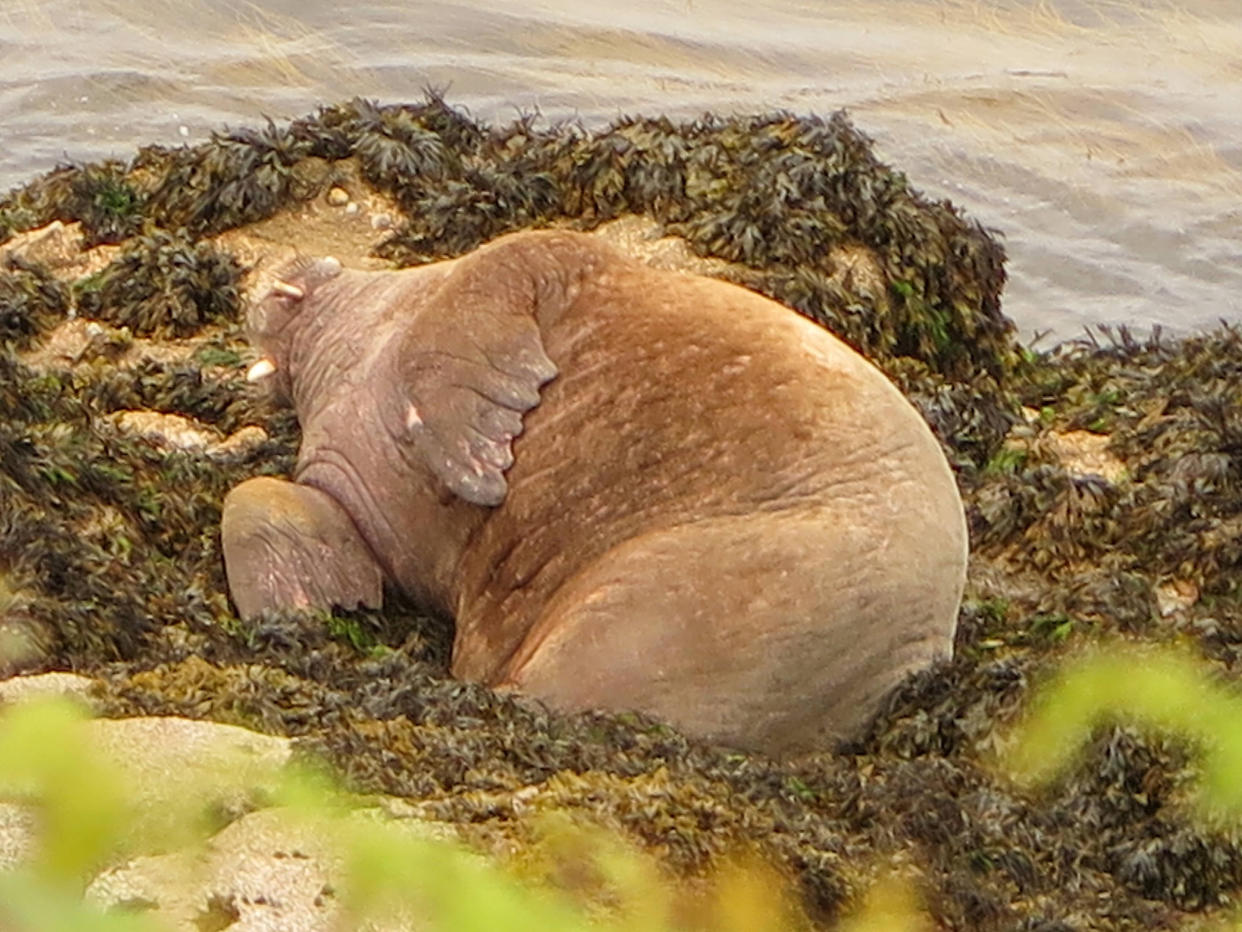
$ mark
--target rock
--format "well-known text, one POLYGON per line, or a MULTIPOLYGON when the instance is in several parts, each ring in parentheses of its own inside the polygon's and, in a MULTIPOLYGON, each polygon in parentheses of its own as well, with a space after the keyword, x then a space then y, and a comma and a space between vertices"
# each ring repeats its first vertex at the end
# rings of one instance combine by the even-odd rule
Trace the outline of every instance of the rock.
POLYGON ((0 677, 8 677, 44 668, 54 652, 56 637, 47 622, 32 616, 28 609, 28 592, 9 590, 0 579, 0 677))
POLYGON ((1182 614, 1198 602, 1200 594, 1199 587, 1191 580, 1174 579, 1165 581, 1156 587, 1155 593, 1161 617, 1167 618, 1171 616, 1182 614))
POLYGON ((348 192, 342 187, 337 186, 330 189, 327 195, 327 201, 331 206, 340 207, 344 206, 349 203, 350 199, 348 192))
MULTIPOLYGON (((269 797, 290 758, 290 741, 231 726, 170 716, 86 721, 87 747, 119 767, 135 816, 127 834, 128 850, 155 851, 106 868, 87 886, 86 900, 102 908, 146 912, 173 929, 197 932, 205 928, 255 932, 335 930, 345 927, 350 918, 335 893, 347 879, 345 871, 348 839, 373 834, 372 826, 391 825, 399 835, 424 840, 456 840, 453 826, 421 821, 398 799, 339 817, 322 815, 313 822, 303 813, 280 808, 254 809, 269 797), (204 841, 195 840, 204 812, 231 821, 204 841)), ((0 871, 20 867, 38 844, 38 814, 30 806, 0 802, 0 871)), ((84 695, 93 681, 73 674, 58 673, 14 678, 0 682, 0 701, 45 695, 84 695)), ((400 915, 389 924, 370 924, 373 929, 419 929, 410 915, 400 915)))
POLYGON ((626 254, 655 268, 674 270, 740 280, 744 275, 744 270, 722 260, 706 258, 696 255, 682 236, 667 235, 662 225, 647 217, 629 214, 600 225, 592 232, 626 254))
POLYGON ((52 696, 60 696, 74 699, 90 705, 90 690, 94 681, 88 677, 66 672, 50 672, 41 674, 16 676, 0 681, 0 702, 9 703, 30 699, 52 696))
POLYGON ((74 366, 96 353, 112 358, 122 356, 133 344, 133 338, 127 328, 112 328, 95 321, 82 318, 71 318, 51 330, 37 348, 25 354, 24 361, 33 368, 42 369, 66 366, 74 366))
POLYGON ((1043 439, 1071 475, 1081 477, 1097 475, 1114 484, 1120 481, 1127 473, 1126 465, 1108 450, 1111 438, 1105 434, 1098 434, 1082 430, 1072 430, 1063 432, 1049 431, 1043 439))
POLYGON ((120 719, 95 719, 87 724, 92 746, 107 758, 120 764, 127 784, 137 795, 141 805, 150 808, 168 807, 184 809, 186 801, 199 810, 210 808, 220 813, 240 812, 259 804, 290 755, 290 740, 253 732, 236 726, 169 716, 120 719))
POLYGON ((9 871, 30 855, 36 841, 37 821, 35 814, 28 808, 12 803, 0 803, 0 871, 9 871))
POLYGON ((131 410, 117 413, 114 417, 115 424, 122 432, 141 437, 166 450, 203 451, 209 446, 220 441, 218 436, 201 427, 195 426, 191 420, 182 416, 146 410, 131 410))
POLYGON ((83 249, 84 239, 80 223, 66 224, 57 220, 42 227, 17 234, 0 247, 0 268, 12 258, 40 264, 63 280, 92 274, 106 266, 119 250, 117 246, 100 246, 87 250, 83 249))
POLYGON ((269 439, 267 431, 257 425, 249 425, 238 429, 223 440, 208 447, 206 453, 210 458, 222 460, 240 460, 249 455, 269 439))
POLYGON ((124 433, 139 436, 168 451, 200 452, 213 459, 230 460, 243 458, 268 440, 268 433, 261 427, 250 425, 241 428, 223 439, 211 428, 183 416, 145 410, 131 410, 117 413, 113 417, 115 425, 124 433))
MULTIPOLYGON (((100 874, 87 889, 87 899, 105 907, 136 902, 150 905, 152 915, 174 929, 195 932, 205 927, 228 929, 232 932, 327 932, 347 927, 348 916, 336 895, 344 874, 344 858, 335 832, 299 820, 296 814, 283 809, 266 809, 242 817, 211 838, 202 850, 186 849, 164 855, 138 858, 100 874), (219 924, 206 926, 214 918, 219 924)), ((452 830, 432 824, 403 821, 400 829, 422 839, 452 838, 452 830)), ((408 915, 390 923, 368 924, 367 929, 416 929, 425 927, 408 915)), ((345 823, 386 822, 397 825, 373 809, 350 814, 345 823)))

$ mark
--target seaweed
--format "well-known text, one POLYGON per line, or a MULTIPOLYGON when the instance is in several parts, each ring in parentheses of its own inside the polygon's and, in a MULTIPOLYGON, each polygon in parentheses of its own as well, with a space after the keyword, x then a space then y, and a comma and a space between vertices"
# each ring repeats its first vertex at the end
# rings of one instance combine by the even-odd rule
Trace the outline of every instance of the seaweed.
POLYGON ((412 219, 387 242, 380 254, 404 264, 460 254, 503 232, 548 222, 554 213, 587 228, 627 213, 647 214, 686 239, 698 253, 762 270, 746 282, 831 328, 877 362, 902 357, 921 360, 937 373, 959 379, 983 375, 995 381, 989 392, 1000 399, 1004 380, 1017 361, 1012 325, 1000 312, 1004 251, 997 241, 946 204, 928 202, 912 190, 906 177, 875 160, 869 141, 840 113, 827 120, 778 115, 725 119, 710 116, 686 125, 663 119, 624 119, 598 134, 569 125, 539 131, 526 119, 489 135, 486 145, 465 155, 460 171, 445 173, 440 185, 427 185, 425 167, 392 186, 412 219), (874 250, 891 286, 889 313, 876 314, 876 296, 833 282, 832 250, 855 244, 874 250))
POLYGON ((57 219, 73 219, 68 215, 75 201, 73 189, 82 171, 81 167, 70 165, 61 165, 50 172, 26 184, 12 190, 0 198, 0 242, 17 233, 36 228, 57 219))
POLYGON ((270 122, 263 130, 240 129, 224 134, 214 134, 210 143, 176 150, 152 148, 143 151, 134 162, 133 171, 158 176, 158 182, 150 186, 148 215, 155 224, 172 230, 183 228, 193 236, 207 235, 266 218, 293 201, 311 198, 319 189, 312 179, 295 168, 309 154, 310 146, 286 128, 270 122))
POLYGON ((82 167, 71 182, 71 198, 68 207, 68 219, 81 221, 85 237, 84 246, 89 247, 103 243, 118 243, 139 232, 146 208, 145 197, 126 176, 124 167, 114 162, 82 167))
POLYGON ((26 349, 39 337, 67 315, 72 305, 72 298, 69 288, 40 265, 11 255, 0 269, 0 345, 17 350, 26 349))
POLYGON ((205 242, 195 243, 184 235, 157 230, 133 240, 107 268, 76 284, 80 313, 123 326, 137 336, 191 336, 210 323, 237 319, 241 304, 239 285, 243 271, 232 256, 205 242))
POLYGON ((816 922, 830 924, 888 857, 916 865, 923 899, 939 925, 973 929, 1156 928, 1236 897, 1242 884, 1235 838, 1191 823, 1176 803, 1192 763, 1179 745, 1110 725, 1101 730, 1073 776, 1051 798, 1027 795, 981 765, 1030 691, 1058 661, 1098 635, 1193 640, 1226 672, 1242 660, 1242 473, 1242 335, 1229 328, 1181 340, 1107 332, 1039 354, 1020 348, 1000 307, 1005 252, 996 237, 876 159, 868 139, 844 117, 626 118, 598 131, 523 118, 501 128, 482 127, 436 97, 389 107, 355 99, 283 125, 224 133, 195 148, 144 148, 131 162, 62 168, 0 199, 0 237, 56 219, 81 221, 92 239, 123 244, 109 267, 72 285, 20 259, 0 271, 0 567, 5 627, 18 618, 38 648, 26 665, 93 673, 106 713, 203 716, 298 738, 299 754, 329 760, 355 789, 405 796, 426 816, 460 824, 481 848, 529 843, 533 815, 554 807, 615 828, 657 853, 677 876, 700 877, 721 855, 752 850, 794 881, 816 922), (352 159, 367 185, 396 199, 409 219, 380 249, 395 264, 416 264, 459 254, 511 229, 554 224, 586 229, 627 214, 645 215, 737 279, 834 330, 885 370, 922 411, 954 464, 972 528, 972 568, 953 659, 902 684, 864 735, 835 752, 779 762, 691 742, 663 724, 636 716, 564 715, 448 677, 451 626, 390 595, 382 612, 272 615, 242 624, 228 608, 217 529, 223 494, 248 476, 290 472, 299 440, 293 414, 243 386, 238 335, 242 269, 209 236, 271 215, 321 191, 342 159, 352 159), (125 433, 116 416, 133 408, 183 416, 221 435, 262 423, 269 439, 238 458, 218 460, 125 433), (72 312, 127 327, 133 339, 59 369, 22 355, 72 312), (1072 461, 1064 437, 1097 436, 1120 472, 1072 461), (178 358, 143 357, 145 336, 186 338, 178 358))

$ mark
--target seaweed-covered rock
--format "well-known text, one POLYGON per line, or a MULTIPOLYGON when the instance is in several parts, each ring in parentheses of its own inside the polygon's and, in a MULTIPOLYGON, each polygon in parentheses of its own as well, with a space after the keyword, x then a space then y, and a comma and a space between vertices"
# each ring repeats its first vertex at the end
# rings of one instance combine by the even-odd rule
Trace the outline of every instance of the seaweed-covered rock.
POLYGON ((1028 561, 1059 575, 1076 572, 1086 562, 1120 572, 1139 572, 1158 582, 1187 579, 1204 592, 1223 596, 1236 590, 1234 579, 1242 554, 1242 489, 1236 453, 1242 449, 1242 420, 1236 401, 1242 388, 1242 335, 1227 326, 1217 332, 1173 342, 1157 334, 1142 344, 1122 332, 1113 342, 1068 344, 1052 352, 1016 386, 1025 403, 1048 414, 1037 430, 1042 434, 1088 429, 1108 438, 1107 448, 1125 468, 1121 476, 1072 474, 1034 439, 1023 442, 1016 457, 978 489, 972 514, 975 543, 986 553, 1010 547, 1013 558, 1028 561), (1020 551, 1012 550, 1017 533, 1027 544, 1020 551))
POLYGON ((241 307, 240 281, 243 271, 232 257, 206 242, 195 243, 183 235, 157 231, 132 241, 109 266, 79 285, 79 307, 82 314, 128 327, 134 335, 186 336, 195 334, 208 324, 237 319, 241 307))
POLYGON ((405 263, 460 254, 504 232, 561 217, 576 218, 589 227, 626 213, 646 213, 683 237, 700 253, 763 270, 748 283, 827 325, 873 359, 909 357, 925 361, 936 372, 956 378, 981 372, 1000 380, 1015 359, 1012 324, 1000 313, 1004 253, 998 243, 946 204, 929 202, 911 189, 905 176, 876 161, 869 142, 840 113, 827 120, 777 114, 752 118, 714 118, 678 125, 666 119, 623 120, 602 133, 590 134, 563 125, 539 133, 526 121, 490 135, 478 152, 467 152, 458 169, 446 159, 425 159, 416 173, 376 174, 401 196, 412 220, 385 245, 384 254, 405 263), (834 277, 837 247, 860 244, 878 257, 884 280, 881 296, 834 277))
POLYGON ((83 167, 71 181, 72 200, 67 209, 72 219, 81 221, 86 236, 86 246, 92 246, 101 243, 118 243, 139 232, 145 209, 144 196, 125 175, 124 167, 115 162, 83 167))
POLYGON ((36 228, 58 219, 71 220, 69 213, 75 200, 72 187, 82 171, 78 166, 62 166, 24 185, 10 191, 0 199, 0 243, 14 234, 36 228))
POLYGON ((286 128, 270 123, 262 130, 242 129, 215 135, 210 143, 199 147, 170 150, 154 147, 144 150, 134 162, 133 173, 148 178, 150 218, 157 224, 168 229, 183 228, 196 237, 267 218, 292 200, 309 198, 318 190, 311 177, 295 168, 309 153, 309 147, 286 128))
POLYGON ((1114 336, 1024 355, 999 309, 1004 253, 994 239, 947 204, 923 199, 842 116, 622 120, 601 132, 525 121, 488 129, 433 98, 416 105, 337 104, 285 126, 229 133, 194 148, 142 150, 131 163, 62 168, 0 198, 0 238, 56 220, 80 220, 91 238, 121 244, 111 264, 95 275, 19 261, 0 270, 0 587, 0 628, 27 624, 39 649, 35 667, 86 670, 103 682, 98 701, 110 715, 173 714, 214 719, 296 738, 300 753, 330 760, 355 788, 404 795, 426 817, 457 823, 481 846, 523 847, 537 811, 562 808, 628 833, 686 877, 740 848, 774 861, 825 925, 888 858, 915 867, 926 905, 942 927, 967 929, 1149 928, 1173 925, 1239 895, 1238 842, 1228 833, 1196 827, 1178 805, 1178 790, 1194 773, 1177 743, 1112 727, 1102 730, 1076 772, 1040 799, 1023 796, 984 765, 1033 684, 1094 633, 1198 640, 1227 674, 1242 659, 1240 417, 1242 338, 1230 328, 1180 341, 1114 336), (356 203, 378 190, 398 226, 386 234, 358 221, 389 261, 411 264, 459 254, 507 230, 538 224, 590 228, 636 214, 698 256, 704 270, 762 290, 833 329, 882 366, 922 409, 956 466, 973 531, 972 569, 953 661, 905 683, 862 739, 839 752, 781 764, 694 744, 661 724, 635 717, 565 716, 446 677, 451 630, 394 598, 382 612, 237 620, 226 599, 217 532, 222 494, 247 476, 291 470, 298 438, 293 416, 245 386, 237 316, 254 243, 344 227, 314 195, 341 183, 356 203), (222 438, 262 426, 268 438, 213 459, 211 442, 178 446, 134 424, 188 424, 196 436, 222 438), (100 329, 69 354, 47 351, 73 313, 100 329))
POLYGON ((0 269, 0 343, 17 350, 28 348, 33 341, 66 315, 72 305, 70 292, 66 285, 39 265, 16 256, 8 256, 0 269))
POLYGON ((626 119, 594 134, 568 123, 540 129, 529 118, 495 130, 478 126, 434 96, 421 105, 383 106, 358 99, 284 126, 234 130, 194 148, 146 147, 125 169, 116 163, 61 169, 0 199, 0 232, 28 228, 53 219, 82 220, 93 240, 115 242, 138 231, 140 221, 197 238, 261 220, 319 193, 330 180, 323 161, 358 158, 364 179, 397 198, 408 218, 379 253, 404 265, 459 255, 507 231, 558 222, 589 228, 627 213, 645 215, 686 239, 696 252, 738 264, 738 278, 828 326, 881 365, 900 358, 921 360, 936 376, 956 380, 985 377, 976 389, 1002 401, 1005 376, 1017 359, 1012 326, 1000 311, 1004 253, 997 241, 946 203, 929 201, 913 190, 905 176, 876 160, 869 141, 840 113, 828 119, 778 114, 676 123, 666 119, 626 119), (860 248, 876 258, 878 281, 855 280, 845 257, 860 248))

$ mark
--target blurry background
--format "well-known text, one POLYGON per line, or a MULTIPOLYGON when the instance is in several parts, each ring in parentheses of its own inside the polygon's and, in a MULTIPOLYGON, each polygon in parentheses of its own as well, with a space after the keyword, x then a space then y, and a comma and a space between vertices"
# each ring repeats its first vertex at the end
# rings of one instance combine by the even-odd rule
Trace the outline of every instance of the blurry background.
POLYGON ((881 154, 931 196, 948 197, 986 225, 1002 229, 1011 259, 1005 308, 1025 337, 1049 330, 1041 345, 1082 334, 1084 324, 1160 325, 1181 332, 1242 318, 1242 5, 1238 0, 672 0, 425 0, 363 0, 344 9, 336 0, 0 0, 0 191, 67 160, 129 157, 141 144, 195 142, 215 129, 297 117, 321 104, 360 95, 388 102, 418 100, 430 85, 478 119, 497 124, 529 111, 599 126, 622 114, 694 115, 783 109, 824 114, 845 107, 881 154))

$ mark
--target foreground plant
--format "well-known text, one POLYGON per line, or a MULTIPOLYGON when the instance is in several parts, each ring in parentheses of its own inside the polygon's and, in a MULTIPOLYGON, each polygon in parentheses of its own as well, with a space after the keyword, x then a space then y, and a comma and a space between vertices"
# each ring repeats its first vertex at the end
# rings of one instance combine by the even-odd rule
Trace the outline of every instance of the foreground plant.
POLYGON ((1128 721, 1192 739, 1200 755, 1201 771, 1197 800, 1205 813, 1229 815, 1235 821, 1242 819, 1242 734, 1236 726, 1242 719, 1242 697, 1222 682, 1211 667, 1181 649, 1117 646, 1088 655, 1066 668, 1042 695, 1016 735, 1016 742, 1005 756, 1004 764, 1018 781, 1032 786, 1049 780, 1069 765, 1087 742, 1095 726, 1110 720, 1128 721))
MULTIPOLYGON (((535 852, 508 870, 456 844, 416 837, 396 821, 350 818, 367 800, 343 793, 320 774, 288 767, 246 779, 266 782, 272 804, 288 815, 290 828, 301 826, 331 839, 342 857, 341 928, 363 928, 367 923, 458 932, 504 929, 567 932, 586 929, 644 932, 703 929, 731 932, 752 929, 803 930, 810 924, 783 891, 784 880, 762 864, 730 862, 694 895, 670 883, 651 860, 602 829, 586 828, 559 814, 543 819, 535 852)), ((20 865, 0 873, 0 928, 17 932, 150 932, 167 927, 153 917, 125 910, 101 911, 82 897, 92 878, 108 865, 182 844, 200 845, 208 839, 212 822, 203 810, 213 788, 233 778, 216 766, 178 779, 184 790, 154 813, 142 805, 118 764, 92 751, 87 716, 77 705, 59 698, 19 704, 0 712, 0 795, 33 814, 37 826, 32 850, 20 865)), ((849 928, 916 930, 916 912, 904 887, 888 885, 869 900, 849 928)))
MULTIPOLYGON (((1242 736, 1236 724, 1242 720, 1242 697, 1232 685, 1221 680, 1218 669, 1178 647, 1112 646, 1090 653, 1070 665, 1043 691, 1001 758, 1001 765, 1018 784, 1032 787, 1045 784, 1070 769, 1097 730, 1106 723, 1137 726, 1140 732, 1154 732, 1189 741, 1194 762, 1188 799, 1190 814, 1209 832, 1217 832, 1224 838, 1236 838, 1242 827, 1242 736)), ((1153 859, 1144 863, 1132 862, 1151 881, 1161 882, 1161 865, 1153 859)), ((1242 925, 1242 913, 1234 909, 1224 922, 1229 929, 1242 925)), ((1228 861, 1212 864, 1212 870, 1230 872, 1228 861)))

